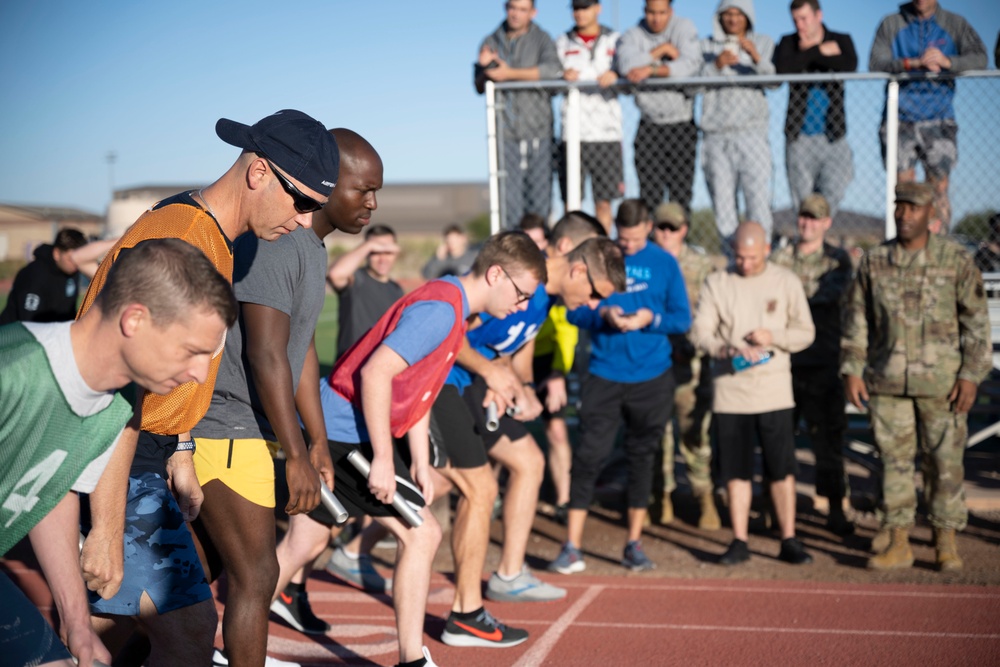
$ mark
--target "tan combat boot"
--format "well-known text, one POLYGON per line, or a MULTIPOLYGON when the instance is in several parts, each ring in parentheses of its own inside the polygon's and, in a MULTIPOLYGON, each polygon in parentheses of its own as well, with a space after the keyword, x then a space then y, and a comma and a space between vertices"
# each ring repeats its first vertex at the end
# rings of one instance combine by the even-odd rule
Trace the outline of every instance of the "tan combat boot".
POLYGON ((882 553, 872 557, 868 562, 867 567, 874 570, 891 570, 907 568, 912 566, 914 562, 914 557, 909 542, 909 527, 891 527, 891 539, 889 547, 882 553))
POLYGON ((699 529, 708 530, 719 530, 721 527, 721 520, 717 510, 712 492, 708 491, 701 494, 698 498, 701 510, 698 525, 699 529))
POLYGON ((892 529, 887 526, 881 526, 875 536, 873 536, 871 543, 871 551, 875 554, 882 554, 889 546, 891 541, 892 529))
POLYGON ((659 519, 661 525, 666 525, 672 523, 675 517, 671 494, 664 491, 662 498, 660 518, 659 519))
POLYGON ((939 571, 954 571, 961 570, 963 566, 963 562, 958 554, 955 539, 955 529, 935 529, 936 564, 939 571))

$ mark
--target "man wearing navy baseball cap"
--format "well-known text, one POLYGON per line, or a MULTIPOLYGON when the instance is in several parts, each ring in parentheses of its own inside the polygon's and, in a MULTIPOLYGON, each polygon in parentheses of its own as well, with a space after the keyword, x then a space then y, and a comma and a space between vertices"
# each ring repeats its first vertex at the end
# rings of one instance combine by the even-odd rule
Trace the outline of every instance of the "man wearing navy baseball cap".
MULTIPOLYGON (((138 624, 150 639, 152 664, 210 665, 218 615, 187 524, 198 515, 204 496, 193 466, 194 445, 190 433, 209 407, 222 354, 214 355, 205 383, 185 382, 164 395, 138 394, 134 418, 121 436, 105 474, 91 495, 91 528, 80 559, 90 594, 94 626, 114 655, 130 632, 138 624)), ((223 276, 232 282, 234 240, 246 231, 271 241, 300 227, 312 227, 312 213, 324 207, 337 181, 340 155, 335 140, 322 124, 298 110, 281 110, 250 126, 223 118, 216 123, 217 135, 243 151, 226 173, 206 188, 177 194, 154 205, 128 229, 100 266, 81 307, 81 315, 91 307, 115 261, 139 242, 152 238, 178 237, 203 251, 223 276)), ((319 474, 313 469, 288 481, 293 513, 310 511, 319 503, 319 474)), ((286 455, 311 465, 307 451, 286 451, 286 455)))

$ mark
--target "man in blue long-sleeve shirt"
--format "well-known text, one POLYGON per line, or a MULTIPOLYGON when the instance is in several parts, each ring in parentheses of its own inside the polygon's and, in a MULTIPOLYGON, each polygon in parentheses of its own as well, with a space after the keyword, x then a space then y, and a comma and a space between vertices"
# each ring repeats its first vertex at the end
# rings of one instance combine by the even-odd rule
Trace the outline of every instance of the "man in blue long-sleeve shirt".
POLYGON ((623 201, 616 218, 619 244, 625 256, 627 291, 602 300, 597 310, 577 309, 567 315, 572 324, 590 330, 592 349, 588 375, 581 392, 581 443, 573 454, 567 541, 548 569, 565 574, 583 571, 585 565, 580 550, 584 527, 599 472, 612 448, 621 419, 625 419, 625 447, 628 459, 628 538, 621 565, 636 571, 655 567, 642 549, 640 537, 647 514, 655 452, 671 414, 674 386, 669 335, 687 332, 692 321, 683 277, 675 258, 648 240, 652 227, 650 212, 639 199, 623 201))

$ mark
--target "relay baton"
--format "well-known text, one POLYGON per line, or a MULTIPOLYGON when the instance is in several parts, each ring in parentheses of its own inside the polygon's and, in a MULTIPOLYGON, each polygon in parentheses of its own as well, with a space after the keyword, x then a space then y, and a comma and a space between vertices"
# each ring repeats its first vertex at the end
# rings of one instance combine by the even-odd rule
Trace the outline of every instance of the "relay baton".
POLYGON ((336 497, 321 478, 320 483, 321 503, 333 518, 336 524, 342 524, 348 520, 348 511, 336 497))
MULTIPOLYGON (((423 523, 423 519, 397 490, 394 494, 391 504, 404 520, 414 528, 418 527, 423 523)), ((359 450, 354 450, 347 456, 347 460, 368 480, 371 470, 370 463, 359 450)), ((397 484, 401 481, 397 476, 397 484)))
MULTIPOLYGON (((494 432, 498 429, 499 425, 498 407, 495 401, 491 401, 486 408, 486 427, 489 432, 494 432)), ((522 411, 519 406, 514 405, 506 407, 505 414, 509 417, 514 417, 522 411)))

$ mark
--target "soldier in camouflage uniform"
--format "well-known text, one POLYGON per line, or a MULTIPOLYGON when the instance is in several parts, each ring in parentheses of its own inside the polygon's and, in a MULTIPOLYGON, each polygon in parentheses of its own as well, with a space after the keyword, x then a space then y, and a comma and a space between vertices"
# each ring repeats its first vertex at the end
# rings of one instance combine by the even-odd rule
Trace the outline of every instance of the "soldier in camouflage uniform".
POLYGON ((967 432, 967 413, 975 401, 977 386, 991 369, 991 345, 987 306, 981 275, 962 246, 929 233, 928 226, 934 190, 927 184, 906 183, 896 186, 896 238, 870 251, 862 260, 846 308, 842 345, 842 365, 847 399, 859 408, 868 401, 872 426, 883 464, 883 525, 890 533, 889 547, 869 560, 869 568, 883 570, 910 567, 914 561, 907 534, 915 519, 916 501, 914 460, 920 444, 930 521, 935 530, 936 562, 940 570, 955 570, 963 567, 955 543, 955 532, 964 528, 968 520, 962 483, 964 478, 963 458, 967 432))
POLYGON ((852 277, 852 265, 848 252, 825 242, 825 236, 832 223, 830 205, 820 193, 805 197, 799 209, 797 223, 798 235, 794 243, 772 254, 770 261, 793 271, 802 281, 816 329, 816 341, 808 348, 791 356, 795 400, 795 424, 804 417, 816 459, 815 482, 817 494, 830 500, 827 527, 838 536, 854 533, 854 525, 845 515, 843 503, 847 490, 843 453, 843 442, 846 423, 843 401, 843 387, 839 370, 841 323, 841 307, 852 277))
MULTIPOLYGON (((711 447, 708 430, 711 418, 712 386, 710 359, 697 351, 684 333, 670 336, 674 374, 677 385, 674 396, 674 412, 680 437, 675 439, 673 420, 668 421, 662 443, 662 491, 660 521, 664 524, 672 522, 674 517, 671 494, 676 487, 674 472, 675 440, 679 440, 680 449, 684 458, 693 495, 700 501, 699 529, 718 530, 722 526, 714 501, 711 473, 711 447)), ((662 203, 654 212, 653 240, 677 259, 683 276, 691 310, 695 310, 701 285, 715 267, 702 250, 685 243, 690 224, 680 203, 662 203)))

